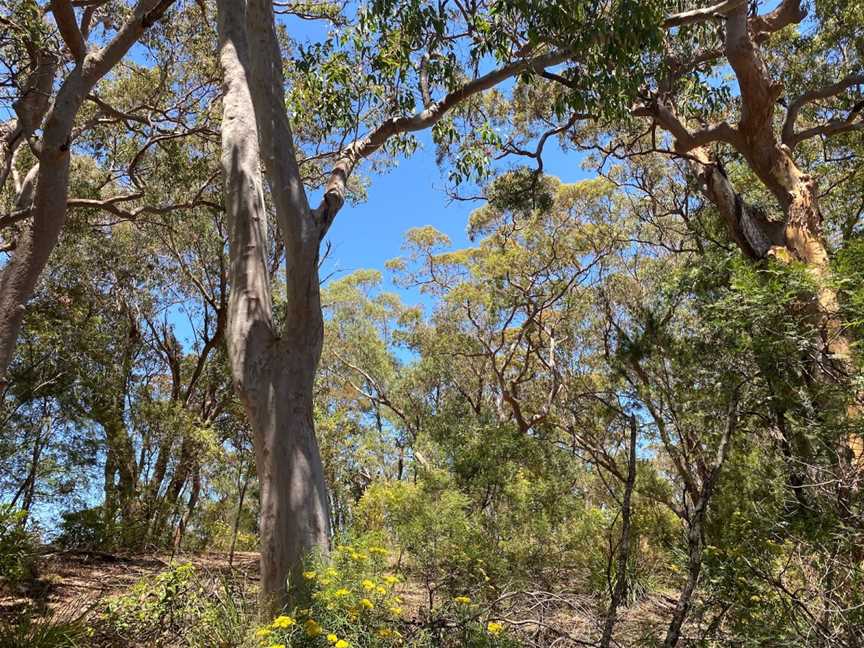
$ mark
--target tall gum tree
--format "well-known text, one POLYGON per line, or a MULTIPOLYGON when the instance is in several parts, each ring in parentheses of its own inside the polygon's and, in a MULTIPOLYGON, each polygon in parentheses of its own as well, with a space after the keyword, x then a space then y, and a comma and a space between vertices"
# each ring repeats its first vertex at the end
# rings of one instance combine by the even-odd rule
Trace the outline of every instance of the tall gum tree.
MULTIPOLYGON (((787 102, 783 75, 794 75, 775 60, 783 53, 770 50, 772 39, 784 38, 779 32, 799 26, 808 14, 803 1, 784 0, 770 12, 757 14, 758 6, 739 0, 729 0, 709 7, 695 9, 668 16, 663 25, 669 32, 663 76, 659 76, 648 100, 633 110, 634 115, 647 117, 673 137, 673 153, 687 160, 709 201, 717 208, 734 242, 747 257, 755 261, 770 258, 803 263, 818 285, 811 309, 822 334, 823 370, 833 380, 845 380, 850 368, 850 342, 840 322, 838 296, 831 282, 830 257, 823 230, 823 214, 820 204, 820 178, 805 169, 808 154, 801 151, 816 138, 826 141, 864 128, 859 116, 862 103, 851 103, 855 88, 864 82, 855 54, 842 56, 835 72, 839 76, 820 86, 818 73, 804 79, 802 93, 787 102), (696 115, 683 96, 687 84, 706 84, 712 72, 727 63, 738 85, 737 107, 729 105, 726 117, 708 109, 696 115), (777 218, 746 199, 730 179, 715 148, 730 147, 773 199, 781 217, 777 218), (827 116, 819 104, 830 103, 827 116), (780 105, 786 105, 785 115, 778 114, 780 105), (709 24, 719 24, 715 32, 708 29, 709 24)), ((832 56, 823 51, 819 55, 828 62, 832 56)), ((860 455, 860 443, 853 448, 860 455)))
MULTIPOLYGON (((404 88, 405 67, 394 71, 394 86, 379 96, 379 110, 363 116, 370 130, 356 138, 357 122, 348 118, 347 137, 325 156, 333 165, 322 181, 324 197, 316 208, 310 206, 285 102, 285 83, 277 26, 270 0, 218 1, 219 18, 220 58, 224 81, 222 154, 229 232, 231 289, 226 336, 234 383, 244 403, 253 430, 258 476, 261 487, 261 610, 264 617, 279 610, 289 599, 288 590, 298 581, 304 558, 312 551, 327 551, 330 520, 326 485, 313 425, 313 384, 322 347, 322 322, 318 269, 320 244, 349 193, 349 177, 360 162, 414 132, 433 127, 449 114, 470 105, 477 96, 512 78, 543 72, 583 52, 567 45, 557 49, 545 43, 531 48, 514 36, 520 31, 503 20, 487 43, 478 29, 481 14, 432 11, 410 20, 414 5, 391 1, 378 8, 391 19, 390 30, 377 35, 381 68, 396 40, 425 20, 431 24, 416 40, 430 44, 426 53, 406 44, 418 90, 404 88), (285 258, 284 321, 276 324, 272 290, 265 252, 268 248, 266 208, 258 160, 263 164, 285 258), (460 38, 468 38, 474 46, 475 63, 442 72, 441 60, 451 61, 435 47, 451 47, 460 38), (480 59, 491 54, 499 65, 482 74, 480 59), (454 21, 468 28, 455 31, 460 36, 449 38, 448 25, 454 21), (443 87, 443 97, 434 101, 432 94, 443 87)), ((359 43, 359 49, 376 51, 372 37, 359 43)), ((323 106, 338 104, 339 97, 325 94, 323 106)), ((374 92, 372 82, 362 95, 362 101, 374 92)), ((592 24, 587 9, 583 16, 586 24, 592 24)))
MULTIPOLYGON (((25 216, 30 219, 9 260, 0 270, 0 385, 6 382, 5 374, 11 361, 28 300, 32 295, 39 277, 59 239, 67 214, 71 148, 77 115, 88 96, 100 80, 116 66, 151 25, 162 17, 175 0, 140 0, 107 43, 101 47, 89 48, 87 41, 94 12, 102 2, 90 5, 77 16, 72 1, 58 0, 48 7, 64 44, 64 54, 72 60, 73 66, 61 83, 52 101, 45 101, 43 90, 52 88, 59 55, 34 53, 34 79, 28 82, 14 123, 4 127, 3 143, 0 147, 0 165, 4 171, 0 178, 6 181, 13 154, 23 141, 29 140, 38 162, 26 176, 20 193, 28 198, 19 202, 16 218, 25 216), (41 126, 41 138, 32 137, 41 126), (19 135, 7 137, 6 132, 19 135)), ((35 10, 37 14, 43 10, 37 6, 35 10)))

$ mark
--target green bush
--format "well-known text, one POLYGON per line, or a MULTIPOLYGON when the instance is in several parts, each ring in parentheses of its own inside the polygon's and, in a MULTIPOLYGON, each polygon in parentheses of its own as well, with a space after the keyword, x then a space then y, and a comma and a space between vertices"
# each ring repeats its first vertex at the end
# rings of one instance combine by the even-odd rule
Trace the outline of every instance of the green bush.
POLYGON ((311 595, 309 608, 294 608, 290 613, 278 616, 269 624, 256 629, 253 636, 261 648, 387 648, 398 646, 421 648, 436 646, 465 646, 475 648, 501 648, 518 645, 506 635, 504 625, 493 619, 485 619, 481 609, 474 606, 470 598, 463 596, 450 599, 420 619, 409 619, 398 587, 402 579, 388 570, 388 550, 363 539, 348 545, 337 546, 331 558, 313 561, 304 576, 311 595))
POLYGON ((141 579, 126 592, 109 598, 94 622, 97 634, 94 645, 131 646, 209 648, 213 646, 232 648, 250 645, 249 633, 255 611, 254 605, 241 586, 221 577, 212 578, 200 573, 191 563, 172 564, 168 570, 154 576, 141 579))
POLYGON ((36 541, 32 533, 28 532, 24 524, 26 512, 14 508, 7 505, 0 505, 0 580, 7 587, 13 587, 22 582, 32 579, 35 574, 36 541))
POLYGON ((104 517, 104 511, 100 506, 76 511, 70 511, 62 514, 62 519, 60 527, 60 532, 55 541, 60 546, 66 548, 94 549, 103 548, 109 545, 109 539, 112 535, 112 530, 106 524, 104 517))

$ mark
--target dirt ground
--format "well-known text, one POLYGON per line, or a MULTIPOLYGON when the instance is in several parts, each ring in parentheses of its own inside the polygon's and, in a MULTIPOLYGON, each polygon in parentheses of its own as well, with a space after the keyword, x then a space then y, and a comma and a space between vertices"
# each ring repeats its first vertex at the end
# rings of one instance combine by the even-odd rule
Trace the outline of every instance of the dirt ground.
POLYGON ((45 610, 57 611, 66 609, 82 610, 93 606, 106 597, 126 590, 139 580, 162 572, 172 563, 192 563, 200 572, 250 581, 258 580, 258 553, 235 552, 233 562, 229 565, 228 554, 214 552, 172 555, 168 553, 126 555, 84 551, 47 551, 39 558, 35 580, 12 591, 0 592, 0 618, 8 617, 25 605, 45 610))

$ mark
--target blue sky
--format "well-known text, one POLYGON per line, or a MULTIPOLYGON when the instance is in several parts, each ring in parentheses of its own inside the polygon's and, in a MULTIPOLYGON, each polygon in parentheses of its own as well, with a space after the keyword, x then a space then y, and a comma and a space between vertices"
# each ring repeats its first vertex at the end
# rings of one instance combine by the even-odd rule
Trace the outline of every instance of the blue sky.
MULTIPOLYGON (((366 201, 357 205, 346 205, 336 218, 328 236, 333 248, 321 276, 337 271, 339 277, 359 269, 376 269, 384 272, 384 289, 399 291, 407 302, 416 303, 417 293, 396 288, 384 267, 386 261, 400 255, 405 233, 411 228, 430 225, 446 234, 457 248, 470 245, 465 231, 469 214, 483 203, 476 202, 451 201, 446 190, 446 174, 436 165, 434 149, 428 131, 418 136, 423 145, 411 158, 402 159, 396 167, 385 174, 373 176, 366 201)), ((580 155, 563 153, 558 146, 549 142, 544 155, 545 172, 558 176, 567 183, 591 176, 580 167, 580 155)))

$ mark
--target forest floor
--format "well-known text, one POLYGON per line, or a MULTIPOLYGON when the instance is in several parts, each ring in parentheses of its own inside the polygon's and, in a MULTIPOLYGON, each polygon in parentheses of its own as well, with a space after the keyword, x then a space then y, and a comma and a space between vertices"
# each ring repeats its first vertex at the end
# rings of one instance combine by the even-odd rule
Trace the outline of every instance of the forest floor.
MULTIPOLYGON (((126 592, 141 579, 154 576, 168 569, 172 563, 190 563, 211 582, 219 580, 232 582, 240 586, 233 591, 253 592, 258 576, 258 553, 236 552, 230 565, 227 553, 211 552, 173 555, 165 553, 127 555, 80 551, 53 552, 49 550, 39 560, 36 576, 28 585, 13 592, 0 592, 0 623, 12 621, 21 610, 79 616, 97 609, 109 596, 126 592)), ((557 638, 556 647, 584 645, 584 639, 596 639, 602 626, 602 616, 594 599, 584 595, 540 592, 523 592, 520 601, 511 608, 507 619, 529 635, 544 634, 557 638), (540 608, 545 610, 538 619, 535 612, 540 608), (525 615, 525 610, 534 610, 533 614, 525 615)), ((674 605, 673 592, 651 594, 634 605, 620 610, 615 635, 620 646, 638 646, 662 632, 674 605)), ((422 587, 403 582, 400 590, 406 610, 412 618, 427 601, 422 587)), ((546 645, 542 642, 530 641, 527 645, 546 645)))
POLYGON ((45 611, 84 610, 97 604, 108 596, 126 591, 142 578, 153 576, 166 570, 173 563, 192 563, 200 573, 223 577, 230 580, 256 581, 258 576, 258 553, 236 551, 231 565, 227 553, 211 552, 188 554, 159 553, 128 555, 86 551, 61 551, 53 552, 49 550, 38 559, 35 577, 25 585, 19 586, 15 592, 0 592, 0 618, 7 618, 25 606, 32 606, 45 611))

